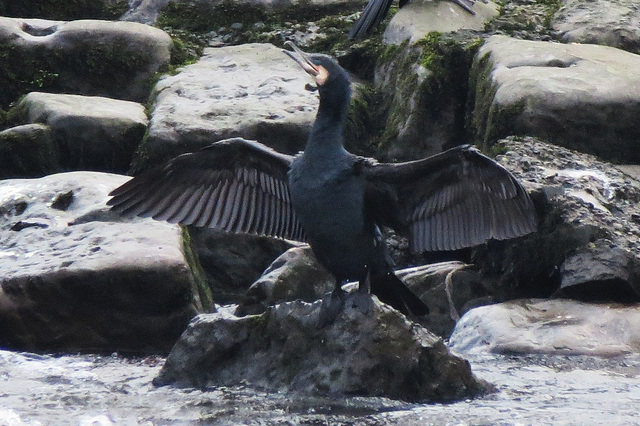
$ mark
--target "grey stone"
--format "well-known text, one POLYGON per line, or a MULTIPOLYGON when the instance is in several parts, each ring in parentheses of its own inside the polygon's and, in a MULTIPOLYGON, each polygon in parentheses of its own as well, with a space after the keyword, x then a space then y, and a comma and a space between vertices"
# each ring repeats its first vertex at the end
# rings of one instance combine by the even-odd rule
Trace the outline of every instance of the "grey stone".
POLYGON ((28 124, 10 128, 0 132, 0 179, 24 177, 37 177, 61 171, 58 147, 54 140, 53 133, 50 127, 40 124, 28 124))
POLYGON ((562 42, 569 43, 585 43, 611 46, 640 54, 640 6, 636 0, 602 0, 598 1, 580 0, 564 0, 562 8, 553 16, 552 27, 562 42))
POLYGON ((460 321, 450 339, 450 348, 455 352, 464 354, 488 352, 506 354, 530 354, 534 353, 572 355, 586 355, 611 357, 640 352, 640 310, 638 306, 625 306, 614 304, 589 304, 568 300, 559 300, 523 299, 474 309, 467 313, 460 321))
POLYGON ((599 155, 603 158, 635 163, 640 162, 640 122, 634 118, 640 114, 640 75, 636 71, 640 66, 640 55, 605 46, 555 43, 517 40, 504 36, 493 36, 480 49, 475 59, 471 73, 471 89, 474 93, 471 125, 477 142, 488 144, 508 135, 528 135, 541 137, 563 146, 599 155))
POLYGON ((398 10, 389 23, 383 35, 383 43, 388 44, 400 44, 406 40, 412 45, 431 32, 447 33, 464 29, 482 31, 489 20, 498 15, 498 6, 492 2, 483 3, 478 1, 473 8, 477 15, 472 15, 452 2, 439 0, 413 0, 398 10))
POLYGON ((533 197, 539 213, 538 232, 512 242, 490 244, 475 250, 474 262, 488 273, 493 269, 505 288, 520 288, 520 295, 549 296, 562 288, 562 293, 577 299, 631 303, 639 301, 640 285, 640 182, 612 165, 603 162, 590 155, 576 152, 528 138, 509 138, 500 142, 497 148, 505 153, 496 159, 516 175, 533 197))
POLYGON ((20 350, 73 351, 167 351, 197 311, 202 311, 207 301, 201 298, 201 289, 183 251, 183 240, 179 226, 148 220, 123 221, 110 212, 105 204, 109 191, 126 181, 127 177, 93 172, 73 172, 46 176, 41 179, 0 181, 0 323, 0 345, 20 350))
POLYGON ((33 92, 25 96, 10 112, 14 120, 21 123, 43 123, 51 128, 60 150, 65 155, 61 156, 62 165, 68 169, 75 169, 124 172, 129 168, 134 152, 142 140, 148 124, 144 106, 138 103, 101 97, 33 92))
POLYGON ((311 81, 301 68, 278 48, 269 44, 247 44, 238 46, 205 49, 203 57, 196 63, 182 68, 177 75, 162 77, 154 89, 153 115, 148 136, 143 146, 141 162, 154 164, 187 151, 192 151, 222 139, 237 136, 257 140, 284 152, 296 152, 303 147, 314 120, 318 102, 317 96, 305 90, 305 85, 311 81))
POLYGON ((274 260, 258 280, 253 283, 246 293, 245 299, 238 307, 236 315, 258 314, 264 312, 269 306, 288 301, 300 300, 311 302, 317 300, 334 289, 335 279, 330 273, 319 264, 308 245, 300 247, 293 247, 274 260))
POLYGON ((321 303, 290 302, 278 305, 259 315, 239 318, 223 313, 197 316, 192 322, 171 351, 160 373, 153 382, 157 385, 202 386, 212 385, 221 386, 243 383, 271 391, 299 392, 307 394, 384 396, 403 400, 436 402, 453 401, 473 397, 487 391, 491 387, 474 377, 467 362, 449 353, 441 340, 419 325, 409 321, 395 310, 381 304, 375 299, 368 299, 368 312, 364 314, 362 300, 352 294, 346 297, 344 310, 331 325, 318 330, 317 323, 321 303))
POLYGON ((0 44, 3 48, 5 73, 0 73, 0 84, 6 89, 0 96, 0 105, 7 105, 26 92, 36 90, 105 96, 135 101, 147 101, 153 75, 169 64, 172 42, 170 37, 162 30, 138 23, 91 20, 82 20, 66 22, 34 19, 0 18, 0 44))

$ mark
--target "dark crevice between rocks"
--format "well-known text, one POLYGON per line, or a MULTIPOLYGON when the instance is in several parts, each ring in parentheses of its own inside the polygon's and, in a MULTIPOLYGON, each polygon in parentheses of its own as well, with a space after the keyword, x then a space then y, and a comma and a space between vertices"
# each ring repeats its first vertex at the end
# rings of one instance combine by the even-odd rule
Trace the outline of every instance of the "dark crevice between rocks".
POLYGON ((568 298, 590 303, 605 303, 609 302, 625 304, 634 304, 640 302, 640 294, 630 283, 625 280, 617 278, 612 279, 593 281, 565 287, 557 291, 553 296, 560 298, 568 298))

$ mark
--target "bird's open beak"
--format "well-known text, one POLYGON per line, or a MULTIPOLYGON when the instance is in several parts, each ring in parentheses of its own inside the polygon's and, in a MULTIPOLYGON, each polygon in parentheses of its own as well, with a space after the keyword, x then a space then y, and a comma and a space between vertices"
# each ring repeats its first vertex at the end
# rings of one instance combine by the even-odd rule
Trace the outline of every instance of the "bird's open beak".
POLYGON ((300 49, 293 43, 291 41, 287 41, 283 44, 287 47, 290 47, 294 51, 282 50, 304 69, 307 73, 313 77, 317 77, 320 72, 317 66, 311 62, 309 55, 300 49))

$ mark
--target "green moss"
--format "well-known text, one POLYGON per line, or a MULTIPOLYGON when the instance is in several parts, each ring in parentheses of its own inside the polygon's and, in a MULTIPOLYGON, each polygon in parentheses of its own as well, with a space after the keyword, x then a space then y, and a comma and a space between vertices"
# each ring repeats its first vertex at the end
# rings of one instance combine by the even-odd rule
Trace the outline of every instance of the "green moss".
POLYGON ((214 303, 212 292, 207 283, 205 274, 198 258, 193 249, 190 233, 187 227, 182 227, 182 249, 188 264, 194 277, 194 287, 192 291, 196 307, 200 311, 209 312, 213 309, 214 303))
POLYGON ((486 25, 486 31, 492 33, 501 33, 520 38, 527 39, 536 39, 554 37, 553 29, 551 28, 553 17, 562 5, 562 0, 506 0, 501 2, 500 14, 486 25))

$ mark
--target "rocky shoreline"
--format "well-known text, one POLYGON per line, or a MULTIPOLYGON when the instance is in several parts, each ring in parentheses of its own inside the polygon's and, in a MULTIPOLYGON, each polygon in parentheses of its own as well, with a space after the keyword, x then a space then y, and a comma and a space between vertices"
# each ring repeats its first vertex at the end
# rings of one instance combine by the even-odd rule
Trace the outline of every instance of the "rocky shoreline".
POLYGON ((188 347, 197 369, 180 373, 226 385, 245 379, 259 387, 316 393, 384 395, 407 400, 446 401, 480 394, 489 389, 449 355, 441 340, 451 338, 454 347, 502 352, 615 355, 638 351, 637 316, 640 293, 640 78, 639 5, 626 0, 543 2, 518 0, 478 6, 483 12, 471 20, 447 1, 413 1, 365 41, 349 42, 345 36, 363 5, 363 1, 280 2, 276 8, 258 0, 238 3, 210 0, 132 2, 128 10, 116 1, 104 0, 101 9, 66 11, 68 19, 36 7, 32 11, 0 4, 0 85, 0 348, 43 352, 166 353, 173 346, 188 347), (302 149, 317 109, 317 96, 305 89, 306 78, 279 48, 291 39, 307 50, 333 54, 355 77, 347 140, 349 150, 387 160, 412 160, 460 143, 475 143, 516 175, 532 195, 539 218, 538 233, 454 253, 411 255, 403 238, 388 235, 400 276, 430 307, 431 315, 409 322, 379 303, 372 318, 345 318, 326 333, 351 330, 333 350, 343 354, 392 350, 408 356, 395 370, 384 371, 397 382, 373 375, 385 357, 349 367, 339 356, 310 374, 307 363, 268 364, 276 357, 265 348, 296 351, 283 332, 289 320, 302 327, 288 332, 308 348, 307 359, 324 359, 315 342, 326 339, 303 324, 330 285, 306 248, 292 242, 179 227, 150 220, 125 220, 111 213, 105 205, 108 192, 126 180, 126 176, 229 136, 256 139, 288 154, 302 149), (414 344, 383 348, 350 348, 364 325, 386 327, 414 344), (228 370, 201 372, 198 358, 226 347, 235 349, 219 352, 228 370), (452 362, 430 363, 415 355, 427 346, 452 362), (399 378, 415 375, 417 366, 428 372, 417 387, 399 378), (262 354, 266 364, 246 369, 255 354, 262 354), (346 379, 334 388, 326 383, 332 373, 346 379), (213 336, 218 344, 212 349, 199 345, 213 336), (547 338, 543 332, 553 329, 566 337, 547 338), (246 328, 223 334, 231 322, 246 328), (119 9, 121 21, 107 14, 119 9), (226 365, 234 352, 238 363, 226 365))

